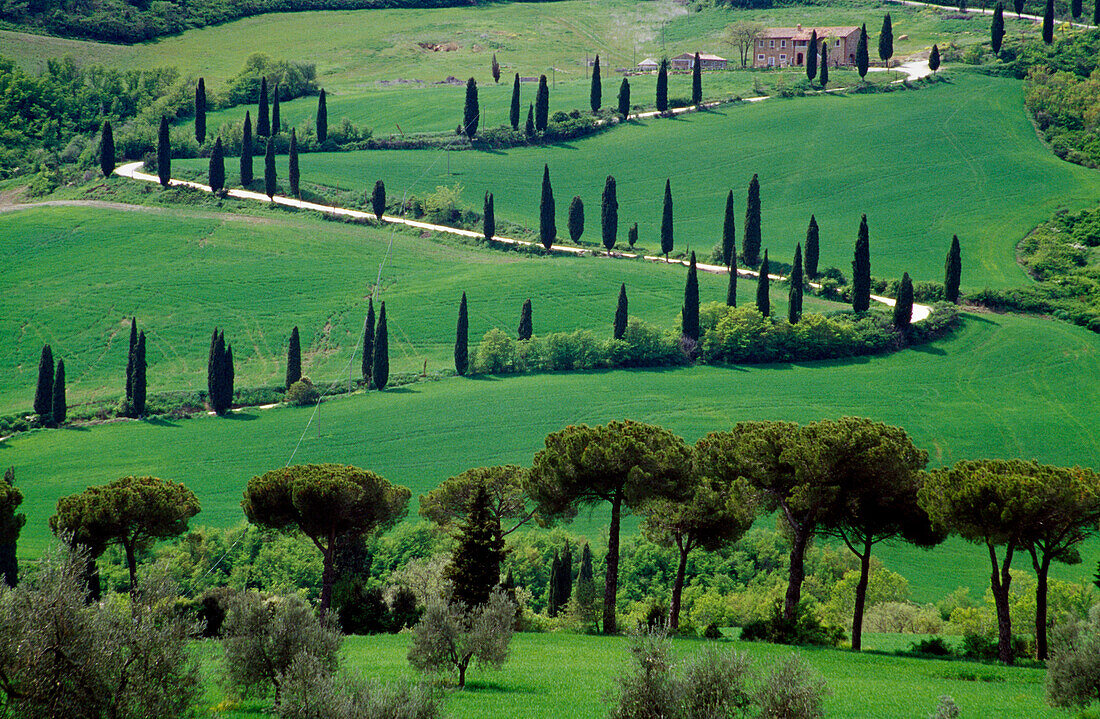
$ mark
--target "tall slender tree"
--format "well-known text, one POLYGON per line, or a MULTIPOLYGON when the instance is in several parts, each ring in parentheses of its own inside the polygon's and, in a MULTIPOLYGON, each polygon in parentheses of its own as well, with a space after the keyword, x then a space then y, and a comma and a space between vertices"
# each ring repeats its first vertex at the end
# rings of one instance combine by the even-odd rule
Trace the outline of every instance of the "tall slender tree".
POLYGON ((215 329, 212 339, 208 363, 208 400, 213 411, 220 416, 225 414, 231 406, 233 395, 233 381, 234 377, 231 348, 225 341, 224 332, 215 329))
POLYGON ((261 80, 261 85, 259 101, 258 115, 256 127, 256 134, 266 138, 270 136, 270 124, 267 80, 265 76, 261 80))
POLYGON ((534 105, 529 103, 529 111, 525 122, 524 133, 525 137, 530 138, 534 137, 537 131, 534 120, 534 105))
POLYGON ((58 359, 53 385, 51 409, 51 423, 55 426, 60 426, 64 424, 67 414, 67 409, 65 379, 65 371, 63 359, 58 359))
POLYGON ((547 129, 548 123, 549 95, 549 89, 547 83, 547 79, 545 75, 541 75, 536 95, 535 110, 535 129, 539 132, 543 132, 547 129))
POLYGON ((864 312, 868 310, 870 302, 871 276, 869 248, 869 235, 866 215, 862 214, 861 220, 857 238, 852 266, 852 274, 851 295, 853 310, 857 312, 864 312))
POLYGON ((220 137, 218 137, 211 152, 208 165, 208 180, 213 194, 220 195, 225 187, 225 176, 224 153, 222 142, 220 137))
POLYGON ((613 339, 622 339, 626 329, 628 321, 628 300, 625 285, 623 282, 620 287, 613 326, 613 339))
POLYGON ((958 304, 959 302, 961 275, 961 251, 959 241, 957 235, 953 235, 952 242, 945 263, 945 299, 949 302, 958 304))
POLYGON ((522 307, 520 320, 517 332, 517 339, 522 341, 531 339, 533 334, 532 313, 532 303, 529 297, 525 301, 522 307))
POLYGON ((1070 8, 1072 17, 1073 17, 1074 21, 1078 21, 1082 15, 1083 11, 1083 0, 1071 0, 1070 8))
POLYGON ((104 120, 102 128, 100 142, 100 167, 104 177, 109 177, 113 172, 116 166, 115 147, 112 127, 109 120, 104 120))
POLYGON ((168 121, 166 116, 162 115, 158 135, 158 148, 157 152, 158 180, 163 187, 168 188, 171 177, 171 147, 168 121))
POLYGON ((656 84, 656 108, 658 112, 665 113, 668 109, 668 64, 667 59, 662 59, 659 67, 656 84))
POLYGON ((893 36, 891 16, 888 12, 884 17, 878 43, 878 54, 885 67, 889 68, 890 60, 894 54, 893 45, 893 36))
POLYGON ((744 235, 742 243, 742 257, 746 265, 751 267, 756 265, 759 260, 759 254, 761 247, 761 212, 760 189, 758 175, 754 173, 749 185, 744 235))
POLYGON ((549 618, 557 617, 561 602, 558 597, 558 593, 561 583, 560 579, 561 569, 559 550, 555 548, 550 570, 547 589, 547 602, 546 611, 549 618))
POLYGON ((136 322, 136 317, 131 317, 131 327, 129 335, 129 343, 127 359, 125 395, 127 403, 132 407, 133 395, 134 373, 136 358, 136 352, 138 337, 138 332, 136 322))
MULTIPOLYGON (((628 79, 624 77, 620 86, 617 98, 618 103, 617 112, 624 121, 629 116, 631 103, 630 100, 630 85, 628 79)), ((1096 1, 1100 4, 1100 0, 1096 1)))
POLYGON ((279 83, 273 84, 272 101, 271 130, 272 136, 278 135, 281 131, 281 117, 279 91, 279 83))
POLYGON ((1100 0, 1094 0, 1094 5, 1092 19, 1092 24, 1095 26, 1100 26, 1100 0))
POLYGON ((932 72, 936 73, 940 66, 940 55, 937 44, 933 44, 932 48, 929 55, 929 67, 932 72))
POLYGON ((556 236, 555 204, 549 174, 548 165, 544 165, 540 206, 540 241, 546 250, 550 249, 556 236))
POLYGON ((497 60, 495 52, 493 53, 491 63, 491 73, 495 83, 499 83, 501 73, 500 70, 500 66, 497 60))
POLYGON ((604 248, 609 252, 613 249, 617 239, 618 223, 618 208, 616 179, 610 175, 606 178, 601 200, 601 237, 604 248))
POLYGON ((664 193, 662 214, 661 231, 661 251, 665 255, 667 263, 669 254, 673 249, 674 245, 673 226, 673 210, 672 197, 670 187, 670 180, 666 178, 666 185, 664 193))
POLYGON ((483 484, 476 490, 468 516, 459 529, 450 564, 444 569, 444 577, 451 582, 453 599, 468 609, 474 609, 485 604, 493 591, 500 584, 500 566, 505 556, 504 541, 499 535, 496 524, 490 510, 490 497, 483 484))
POLYGON ((146 337, 144 331, 140 331, 135 351, 136 356, 134 368, 132 411, 135 418, 144 417, 146 408, 147 385, 146 337))
POLYGON ((819 74, 819 79, 820 85, 823 90, 827 87, 829 79, 829 71, 828 48, 827 42, 821 42, 821 50, 819 74))
POLYGON ((319 144, 325 143, 328 138, 328 127, 326 91, 322 88, 319 93, 317 110, 316 115, 316 126, 317 140, 319 144))
POLYGON ((363 342, 363 349, 361 367, 361 371, 362 377, 367 389, 371 388, 373 369, 373 361, 375 341, 375 323, 376 319, 372 295, 368 300, 368 309, 364 325, 363 342))
POLYGON ((994 12, 991 28, 991 46, 994 54, 999 55, 1005 33, 1005 28, 1003 14, 1003 2, 997 2, 994 12))
POLYGON ((600 66, 599 55, 597 54, 593 65, 590 89, 590 103, 591 111, 595 114, 599 112, 602 106, 602 86, 600 66))
POLYGON ((268 137, 266 144, 265 159, 265 171, 264 175, 265 189, 265 194, 272 200, 277 188, 276 162, 275 155, 275 145, 274 138, 268 137))
POLYGON ((204 78, 199 77, 196 87, 194 107, 195 119, 194 129, 196 142, 201 145, 205 142, 206 134, 206 94, 204 78))
POLYGON ((696 258, 694 250, 691 255, 685 287, 684 302, 681 313, 682 317, 681 335, 694 341, 698 341, 700 333, 699 314, 699 290, 697 274, 696 258))
POLYGON ((0 486, 0 571, 4 584, 10 588, 15 588, 18 578, 17 542, 21 531, 26 522, 26 514, 16 511, 23 501, 22 491, 14 487, 15 475, 13 466, 4 471, 3 482, 0 486))
POLYGON ((1013 6, 1015 11, 1017 12, 1018 18, 1022 17, 1022 12, 1024 8, 1025 4, 1025 0, 1013 0, 1013 6))
POLYGON ((218 343, 219 337, 219 332, 216 327, 212 334, 208 356, 207 379, 207 396, 209 404, 213 408, 216 403, 216 399, 218 395, 218 386, 221 357, 224 352, 224 341, 220 348, 218 343))
POLYGON ((49 344, 45 344, 41 351, 37 382, 33 408, 39 422, 44 425, 48 425, 51 420, 53 393, 54 365, 52 350, 49 344))
POLYGON ((288 345, 285 385, 284 385, 287 390, 296 382, 300 380, 302 376, 301 350, 299 330, 297 326, 293 326, 288 345))
POLYGON ((520 85, 519 74, 515 72, 511 100, 509 118, 510 124, 513 130, 519 131, 520 113, 520 85))
POLYGON ((819 253, 819 229, 815 215, 812 214, 809 223, 806 236, 805 255, 805 261, 804 266, 807 277, 811 280, 816 279, 818 275, 819 253))
POLYGON ((631 249, 633 249, 638 239, 638 229, 637 222, 634 222, 628 230, 628 244, 631 249))
POLYGON ((692 90, 692 104, 697 107, 702 104, 702 90, 701 71, 702 67, 699 54, 700 53, 696 52, 693 59, 692 90))
POLYGON ((733 191, 729 190, 726 201, 722 235, 722 260, 724 265, 729 266, 733 258, 736 254, 736 235, 734 202, 733 191))
POLYGON ((468 310, 466 293, 463 291, 459 306, 454 353, 455 371, 460 376, 465 376, 468 370, 468 310))
POLYGON ((803 276, 802 245, 797 244, 791 273, 789 277, 788 304, 788 320, 791 324, 795 324, 801 319, 803 308, 803 286, 804 280, 803 276))
POLYGON ((861 28, 860 35, 857 43, 856 58, 857 70, 862 80, 864 80, 869 68, 869 58, 868 39, 865 22, 861 28))
POLYGON ((811 37, 807 48, 806 59, 806 73, 808 80, 812 83, 817 76, 818 64, 818 40, 815 28, 811 33, 811 37))
POLYGON ((386 192, 383 180, 377 179, 373 188, 371 197, 372 209, 377 221, 383 222, 383 220, 386 204, 386 192))
POLYGON ((491 242, 495 235, 496 226, 493 194, 486 192, 484 199, 483 210, 483 236, 486 242, 491 242))
POLYGON ((295 197, 300 197, 300 180, 299 153, 295 128, 291 128, 288 155, 288 180, 290 187, 291 194, 295 197))
POLYGON ((736 253, 733 253, 728 267, 728 281, 726 299, 726 305, 729 307, 737 307, 737 302, 736 298, 738 269, 736 253))
POLYGON ((378 321, 375 337, 373 352, 373 363, 372 376, 374 388, 383 391, 388 383, 389 374, 388 329, 385 301, 382 301, 379 312, 378 321))
POLYGON ((913 285, 910 276, 905 272, 900 283, 893 311, 893 323, 896 328, 903 330, 909 327, 912 321, 913 305, 914 300, 913 295, 913 285))
POLYGON ((1048 45, 1053 43, 1054 35, 1053 36, 1054 24, 1054 0, 1047 0, 1045 7, 1042 24, 1042 40, 1048 45))
POLYGON ((579 242, 584 230, 584 213, 583 202, 579 196, 575 196, 568 207, 567 226, 571 241, 576 244, 579 242))
POLYGON ((480 113, 477 86, 475 79, 472 77, 467 80, 464 108, 463 113, 463 130, 467 137, 472 140, 476 135, 480 118, 480 113))
POLYGON ((759 268, 756 299, 756 305, 761 314, 767 318, 770 314, 770 283, 768 253, 765 248, 763 259, 760 264, 759 268))
POLYGON ((242 149, 239 161, 239 172, 240 184, 244 187, 248 187, 253 181, 253 155, 251 121, 249 112, 246 111, 242 134, 242 149))

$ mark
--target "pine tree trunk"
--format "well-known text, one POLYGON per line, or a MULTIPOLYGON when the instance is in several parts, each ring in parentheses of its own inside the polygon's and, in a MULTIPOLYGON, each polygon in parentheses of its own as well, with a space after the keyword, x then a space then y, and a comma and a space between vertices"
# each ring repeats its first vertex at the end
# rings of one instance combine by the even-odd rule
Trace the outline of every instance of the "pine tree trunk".
POLYGON ((805 577, 804 560, 811 532, 806 531, 805 527, 796 527, 792 524, 793 539, 790 554, 789 579, 784 602, 784 618, 791 621, 795 618, 801 598, 801 588, 805 577))
POLYGON ((999 569, 993 545, 988 545, 988 549, 992 566, 991 583, 991 590, 994 597, 997 616, 998 630, 998 654, 1000 661, 1007 665, 1011 665, 1013 661, 1011 642, 1012 638, 1011 621, 1009 605, 1009 588, 1011 577, 1009 570, 1013 553, 1011 545, 1006 549, 1006 557, 1002 565, 999 569))
POLYGON ((608 549, 603 614, 604 634, 613 634, 617 632, 616 611, 616 603, 618 576, 620 520, 622 499, 618 492, 612 502, 612 506, 608 542, 608 549))
POLYGON ((681 604, 682 591, 684 585, 688 555, 691 549, 690 543, 684 542, 678 539, 680 557, 671 597, 669 619, 669 629, 678 629, 681 604))
POLYGON ((1036 610, 1035 625, 1037 658, 1041 661, 1045 661, 1048 657, 1047 625, 1048 609, 1048 578, 1050 562, 1050 558, 1045 556, 1040 563, 1034 548, 1032 552, 1033 565, 1037 575, 1036 600, 1036 610))
POLYGON ((136 594, 136 552, 133 542, 126 542, 124 546, 130 582, 130 593, 132 597, 136 594))
POLYGON ((853 618, 851 647, 853 651, 861 651, 862 628, 869 576, 870 560, 872 544, 871 539, 867 538, 864 545, 864 550, 861 556, 860 579, 856 588, 854 613, 853 618))
POLYGON ((330 536, 327 547, 323 548, 323 560, 322 589, 320 598, 319 613, 322 620, 324 619, 331 602, 332 594, 335 578, 334 556, 335 540, 335 536, 330 536))

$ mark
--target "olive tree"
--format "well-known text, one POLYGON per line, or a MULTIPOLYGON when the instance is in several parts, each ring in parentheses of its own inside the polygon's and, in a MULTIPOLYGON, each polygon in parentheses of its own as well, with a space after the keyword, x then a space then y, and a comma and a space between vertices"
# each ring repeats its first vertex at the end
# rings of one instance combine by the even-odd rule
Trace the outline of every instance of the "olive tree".
POLYGON ((459 689, 464 687, 467 670, 474 659, 481 666, 502 667, 507 658, 515 617, 515 604, 499 589, 492 593, 486 603, 472 609, 461 603, 438 597, 429 602, 419 622, 413 629, 413 636, 408 658, 413 667, 419 670, 437 672, 456 671, 459 689))

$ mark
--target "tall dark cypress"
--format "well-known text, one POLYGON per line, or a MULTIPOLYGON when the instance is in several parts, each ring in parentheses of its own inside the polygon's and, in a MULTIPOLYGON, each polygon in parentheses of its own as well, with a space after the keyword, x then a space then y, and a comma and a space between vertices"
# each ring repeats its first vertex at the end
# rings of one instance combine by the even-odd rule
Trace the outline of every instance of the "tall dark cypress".
POLYGON ((797 246, 791 273, 789 277, 788 304, 788 321, 792 324, 796 324, 802 316, 803 304, 803 282, 802 247, 799 243, 797 246))
POLYGON ((1042 38, 1045 44, 1053 44, 1054 8, 1054 0, 1047 0, 1045 7, 1042 24, 1042 38))
POLYGON ((631 103, 630 100, 630 85, 627 78, 624 77, 620 86, 617 99, 618 101, 618 113, 624 120, 629 116, 631 103))
POLYGON ((468 313, 466 292, 463 292, 460 302, 456 331, 456 338, 454 350, 454 360, 456 373, 461 376, 465 376, 468 370, 468 313))
POLYGON ((196 142, 201 145, 205 142, 206 134, 206 93, 204 79, 200 77, 197 84, 195 94, 195 122, 194 126, 196 142))
POLYGON ((999 1, 995 6, 991 29, 991 46, 995 55, 999 54, 1005 32, 1005 28, 1003 16, 1003 4, 999 1))
POLYGON ((207 382, 207 395, 209 403, 213 409, 218 390, 217 387, 220 358, 220 351, 217 344, 219 335, 219 331, 216 327, 212 335, 208 355, 207 382))
POLYGON ((560 580, 561 566, 559 554, 557 549, 555 549, 550 571, 547 593, 547 616, 553 618, 557 616, 560 603, 557 594, 561 584, 560 580))
POLYGON ((284 386, 288 390, 293 384, 301 379, 302 375, 301 351, 299 330, 297 326, 293 326, 288 345, 286 372, 285 382, 284 386))
POLYGON ((492 514, 489 495, 483 484, 478 489, 470 505, 469 515, 460 527, 450 563, 443 574, 451 582, 453 599, 470 609, 484 605, 500 582, 500 565, 504 557, 504 541, 499 535, 499 523, 492 514))
POLYGON ((893 46, 893 42, 892 21, 889 13, 886 13, 880 33, 878 45, 878 53, 885 66, 889 68, 889 59, 894 55, 893 46))
POLYGON ((524 303, 521 310, 521 315, 517 333, 517 340, 530 340, 533 334, 532 311, 532 301, 528 298, 524 303))
POLYGON ((520 85, 519 74, 515 72, 510 106, 509 117, 510 124, 513 130, 519 131, 520 113, 520 85))
POLYGON ((251 122, 250 113, 246 111, 242 134, 242 149, 239 164, 239 171, 240 183, 243 187, 247 187, 252 183, 254 178, 253 171, 253 156, 251 122))
MULTIPOLYGON (((940 56, 937 43, 933 45, 929 55, 929 67, 935 74, 940 66, 940 56)), ((1100 0, 1096 1, 1100 4, 1100 0)))
POLYGON ((961 272, 961 250, 959 241, 957 235, 953 235, 952 242, 945 263, 945 299, 949 302, 958 304, 960 292, 961 272))
POLYGON ((371 202, 372 200, 372 210, 376 218, 379 222, 383 221, 386 204, 386 192, 383 180, 379 179, 376 182, 372 191, 371 202))
POLYGON ((893 312, 893 323, 896 328, 903 330, 909 327, 912 321, 913 303, 914 299, 913 294, 913 285, 910 277, 906 271, 903 275, 899 288, 893 312))
POLYGON ((1016 10, 1019 19, 1022 15, 1022 13, 1025 4, 1025 0, 1013 0, 1013 5, 1015 12, 1016 10))
POLYGON ((256 127, 256 134, 265 138, 270 136, 270 125, 267 80, 265 76, 261 81, 261 85, 259 101, 258 115, 256 127))
POLYGON ((732 190, 730 190, 727 197, 724 218, 722 234, 722 260, 724 265, 729 266, 733 258, 736 254, 736 236, 734 203, 734 199, 732 190))
POLYGON ((113 172, 116 166, 115 148, 111 123, 105 119, 102 128, 100 142, 100 167, 104 177, 109 177, 113 172))
POLYGON ((684 299, 682 310, 682 336, 698 341, 700 332, 699 319, 699 289, 697 275, 696 257, 693 250, 691 257, 685 286, 684 299))
POLYGON ((125 396, 128 404, 132 406, 133 394, 134 370, 136 358, 136 351, 138 335, 137 333, 136 318, 132 316, 128 350, 127 361, 125 391, 125 396))
POLYGON ((472 77, 467 80, 463 117, 463 130, 467 137, 472 140, 475 136, 479 125, 480 113, 477 87, 475 79, 472 77))
POLYGON ((271 135, 274 136, 279 134, 281 130, 281 118, 279 92, 279 84, 275 83, 273 87, 272 98, 271 129, 271 135))
POLYGON ((264 183, 265 181, 265 193, 272 200, 277 188, 277 181, 274 138, 269 137, 266 143, 264 183))
POLYGON ((628 244, 631 249, 633 249, 638 239, 638 226, 636 222, 631 225, 628 229, 628 244))
POLYGON ((754 174, 749 184, 745 225, 742 249, 742 257, 747 266, 751 267, 756 265, 759 260, 759 254, 761 247, 761 210, 760 191, 758 175, 754 174))
POLYGON ((218 137, 210 156, 208 166, 208 180, 213 194, 219 194, 224 190, 225 182, 224 150, 221 139, 222 138, 218 137))
POLYGON ((618 221, 617 187, 615 178, 609 175, 606 179, 601 201, 601 237, 604 248, 609 252, 613 249, 617 239, 618 221))
POLYGON ((291 128, 288 155, 288 180, 291 194, 295 197, 300 197, 300 181, 299 154, 295 128, 291 128))
POLYGON ((816 279, 818 275, 819 255, 819 228, 814 215, 812 214, 808 227, 806 236, 805 257, 805 270, 807 277, 811 280, 816 279))
POLYGON ((661 251, 665 255, 667 263, 669 254, 673 249, 674 245, 673 224, 673 210, 672 197, 670 187, 670 180, 666 177, 666 185, 664 193, 662 214, 661 231, 661 251))
POLYGON ((534 119, 534 105, 529 103, 529 109, 525 123, 524 132, 525 137, 530 138, 536 134, 536 129, 534 119))
POLYGON ((819 73, 819 79, 822 89, 826 89, 829 79, 828 49, 827 42, 822 42, 819 73))
POLYGON ((736 298, 738 270, 736 253, 733 253, 728 268, 728 282, 726 300, 726 305, 730 307, 737 307, 737 302, 736 298))
POLYGON ((486 192, 483 205, 483 236, 486 242, 492 241, 495 235, 496 226, 495 219, 494 199, 492 193, 486 192))
POLYGON ((571 241, 577 244, 579 242, 584 230, 584 215, 583 202, 579 196, 575 196, 569 205, 567 219, 567 229, 569 233, 571 241))
POLYGON ((7 500, 0 509, 0 576, 8 587, 13 588, 17 585, 18 575, 17 544, 21 530, 26 522, 26 514, 16 512, 23 499, 22 492, 14 488, 15 475, 13 466, 4 471, 3 480, 12 489, 7 492, 7 500))
POLYGON ((816 78, 818 67, 818 39, 816 33, 816 28, 811 33, 811 37, 807 48, 805 60, 806 74, 809 81, 811 82, 816 78))
POLYGON ((228 412, 231 408, 234 395, 234 385, 235 375, 232 345, 227 343, 224 358, 224 371, 222 391, 222 397, 224 404, 224 409, 222 414, 228 412))
POLYGON ((765 249, 763 258, 759 267, 756 300, 756 305, 761 314, 766 317, 770 315, 770 286, 768 252, 765 249))
POLYGON ((590 104, 591 110, 594 114, 599 112, 602 106, 602 86, 600 66, 599 55, 596 55, 592 71, 590 91, 590 104))
POLYGON ((1092 24, 1095 26, 1100 26, 1100 0, 1094 0, 1094 4, 1092 20, 1092 24))
POLYGON ((701 64, 699 53, 697 51, 694 56, 693 63, 692 90, 692 105, 699 106, 702 102, 701 64))
POLYGON ((171 150, 168 119, 162 115, 158 135, 158 147, 157 154, 158 176, 160 184, 164 187, 168 187, 171 176, 171 150))
POLYGON ((861 28, 860 35, 857 44, 856 57, 857 69, 862 81, 865 77, 869 68, 869 59, 868 40, 865 22, 861 28))
POLYGON ((388 342, 388 330, 385 301, 381 303, 375 337, 372 375, 374 387, 379 390, 383 390, 388 383, 389 371, 388 342))
POLYGON ((546 250, 550 249, 556 236, 555 204, 549 174, 548 165, 544 165, 540 206, 540 241, 546 250))
POLYGON ((147 372, 146 349, 146 338, 144 331, 140 331, 135 351, 134 375, 132 409, 133 417, 138 418, 145 416, 147 393, 147 372))
POLYGON ((54 364, 52 351, 50 345, 46 343, 41 351, 37 382, 33 408, 41 424, 48 425, 51 418, 53 395, 54 364))
POLYGON ((208 363, 208 397, 212 410, 219 415, 224 415, 231 405, 232 397, 232 376, 231 355, 226 345, 223 331, 216 330, 212 339, 210 356, 208 363))
POLYGON ((541 74, 536 95, 535 110, 535 130, 541 133, 547 129, 548 121, 549 93, 546 76, 541 74))
POLYGON ((572 557, 571 548, 567 540, 562 553, 559 576, 559 588, 557 594, 561 609, 568 605, 572 592, 572 557))
POLYGON ((659 67, 656 84, 656 96, 655 98, 657 111, 663 113, 668 110, 668 93, 667 89, 668 81, 668 60, 662 59, 659 67))
POLYGON ((1079 20, 1082 15, 1083 11, 1083 0, 1071 0, 1071 15, 1075 21, 1079 20))
POLYGON ((53 385, 51 409, 51 423, 55 426, 60 426, 64 424, 67 414, 67 408, 65 382, 65 371, 63 359, 58 359, 53 385))
POLYGON ((869 247, 869 234, 866 215, 864 214, 861 218, 852 266, 852 304, 854 312, 863 312, 868 310, 870 301, 870 289, 871 277, 869 247))
POLYGON ((624 282, 622 283, 619 292, 613 327, 613 339, 622 339, 626 329, 628 321, 628 300, 624 282))
POLYGON ((363 380, 369 390, 371 386, 373 369, 373 361, 375 341, 375 312, 373 304, 373 295, 368 299, 368 309, 364 326, 361 372, 363 380))
POLYGON ((318 143, 322 144, 326 142, 328 138, 327 103, 325 90, 321 89, 319 94, 317 111, 316 116, 316 130, 318 143))

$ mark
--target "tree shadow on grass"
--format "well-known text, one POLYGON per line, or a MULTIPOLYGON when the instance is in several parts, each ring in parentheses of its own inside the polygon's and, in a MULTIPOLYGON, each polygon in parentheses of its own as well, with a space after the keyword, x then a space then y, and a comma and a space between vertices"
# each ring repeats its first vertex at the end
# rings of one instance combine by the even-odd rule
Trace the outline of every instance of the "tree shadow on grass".
POLYGON ((146 420, 147 424, 159 427, 178 427, 180 423, 176 422, 170 421, 166 419, 157 417, 159 418, 151 418, 146 420))
POLYGON ((946 356, 947 352, 940 347, 929 344, 921 344, 919 345, 913 345, 908 348, 914 351, 936 356, 946 356))
POLYGON ((224 419, 239 421, 250 421, 258 419, 259 415, 242 411, 240 412, 231 412, 221 417, 224 419))
POLYGON ((467 692, 509 694, 537 694, 538 692, 529 687, 523 687, 512 685, 507 685, 497 682, 485 680, 468 680, 463 691, 467 692))
POLYGON ((400 394, 413 393, 414 391, 411 387, 407 386, 400 386, 382 390, 383 393, 388 394, 400 394))

